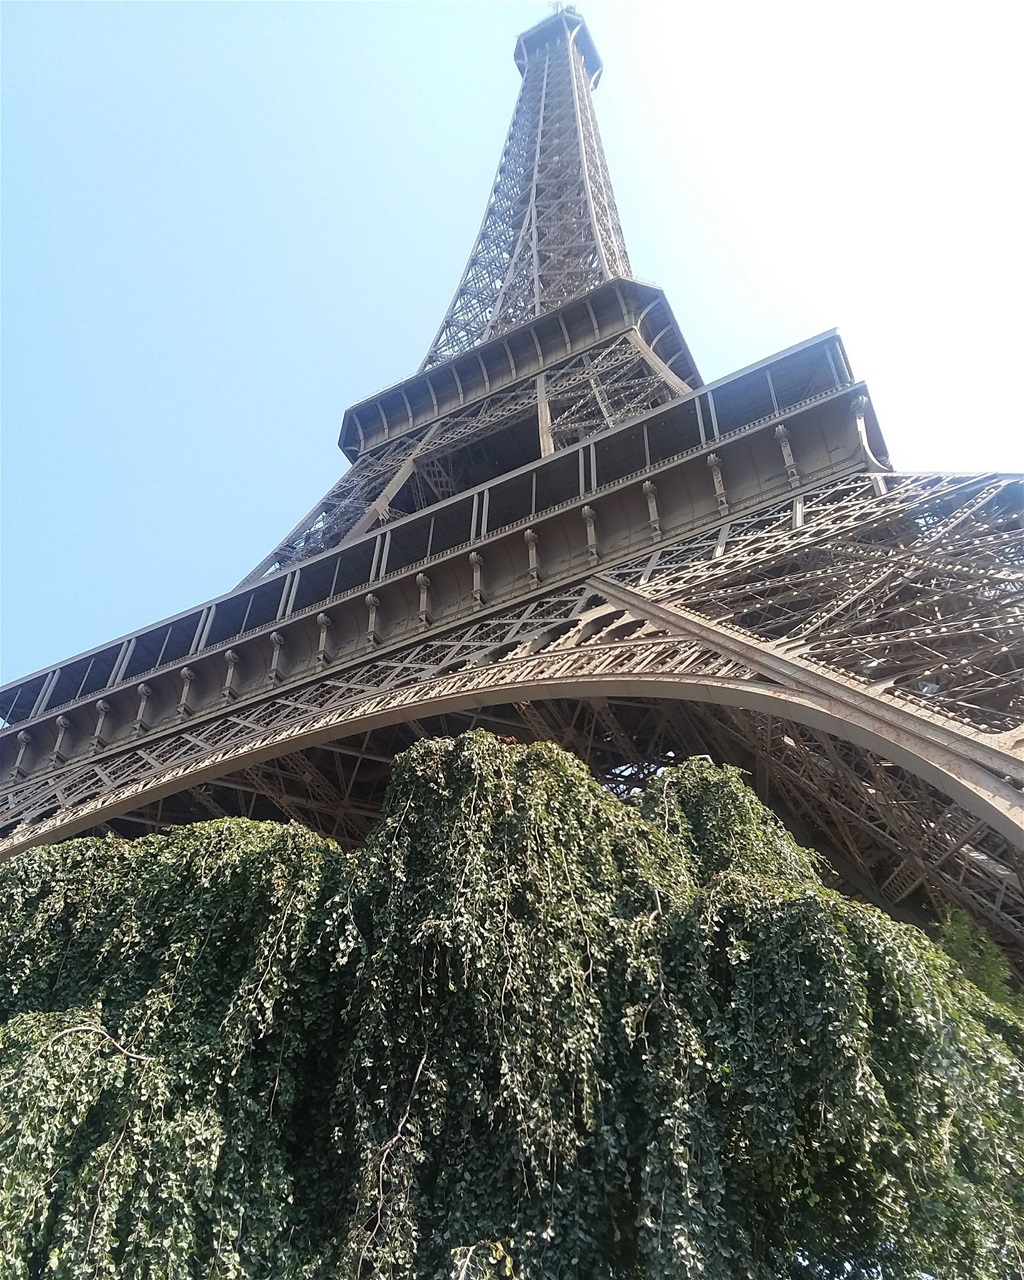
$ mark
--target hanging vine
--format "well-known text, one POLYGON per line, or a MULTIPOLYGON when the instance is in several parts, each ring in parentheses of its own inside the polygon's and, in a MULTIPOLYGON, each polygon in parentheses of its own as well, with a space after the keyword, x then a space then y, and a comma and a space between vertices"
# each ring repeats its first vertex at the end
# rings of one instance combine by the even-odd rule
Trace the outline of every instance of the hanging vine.
POLYGON ((1024 1023, 967 982, 958 966, 916 930, 822 888, 815 864, 731 770, 697 759, 657 776, 636 804, 625 804, 598 786, 576 759, 550 745, 511 746, 479 733, 424 741, 396 762, 380 826, 354 855, 303 829, 225 819, 133 841, 85 839, 31 852, 0 870, 0 1274, 27 1277, 337 1277, 341 1280, 553 1279, 859 1277, 1020 1280, 1024 1251, 1024 1023))

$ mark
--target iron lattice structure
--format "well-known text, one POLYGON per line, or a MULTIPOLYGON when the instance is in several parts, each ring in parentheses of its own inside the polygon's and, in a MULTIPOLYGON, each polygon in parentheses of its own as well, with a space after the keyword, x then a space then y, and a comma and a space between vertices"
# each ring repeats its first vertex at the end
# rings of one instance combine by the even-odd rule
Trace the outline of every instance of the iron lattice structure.
POLYGON ((987 921, 1019 967, 1024 959, 1024 690, 1024 508, 1020 477, 908 475, 892 471, 866 389, 852 374, 839 336, 830 332, 705 387, 662 293, 631 279, 589 96, 600 65, 582 20, 564 11, 523 35, 516 49, 524 83, 482 229, 457 295, 419 372, 347 411, 340 441, 351 468, 241 585, 219 598, 8 686, 1 692, 2 848, 5 853, 84 831, 143 832, 221 814, 297 820, 354 845, 375 820, 392 757, 419 737, 482 726, 527 740, 552 738, 581 756, 599 778, 626 795, 652 771, 695 751, 738 765, 803 840, 826 853, 838 886, 917 921, 953 900, 987 921))
POLYGON ((564 12, 520 37, 515 58, 523 77, 520 95, 478 238, 454 298, 422 366, 428 369, 494 336, 509 331, 612 278, 630 276, 630 267, 590 94, 601 74, 601 63, 586 28, 577 16, 564 12))

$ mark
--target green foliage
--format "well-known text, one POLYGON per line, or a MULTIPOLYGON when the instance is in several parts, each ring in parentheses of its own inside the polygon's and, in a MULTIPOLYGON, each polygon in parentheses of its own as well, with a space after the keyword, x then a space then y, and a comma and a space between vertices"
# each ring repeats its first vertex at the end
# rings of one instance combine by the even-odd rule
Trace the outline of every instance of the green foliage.
POLYGON ((658 777, 634 806, 602 790, 575 759, 547 744, 522 748, 471 735, 423 742, 396 762, 380 827, 354 855, 299 828, 223 820, 136 841, 80 840, 31 853, 0 871, 0 1274, 29 1277, 336 1277, 340 1280, 616 1280, 863 1277, 1020 1280, 1024 1246, 1024 1025, 977 990, 922 934, 821 888, 813 863, 732 772, 695 759, 658 777))
POLYGON ((1024 1018, 1024 995, 1015 985, 1009 965, 1004 954, 987 933, 962 909, 957 908, 949 911, 938 927, 936 940, 943 951, 959 964, 970 981, 993 1000, 1012 1010, 1019 1017, 1024 1018))

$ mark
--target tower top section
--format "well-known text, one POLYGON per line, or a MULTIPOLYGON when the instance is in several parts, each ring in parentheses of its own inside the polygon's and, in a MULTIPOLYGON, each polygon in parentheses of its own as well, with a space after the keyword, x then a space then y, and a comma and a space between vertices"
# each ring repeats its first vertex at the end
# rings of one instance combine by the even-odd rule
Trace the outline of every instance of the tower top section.
POLYGON ((592 38, 581 16, 570 6, 556 12, 519 36, 515 50, 515 62, 521 73, 525 77, 530 57, 542 52, 551 40, 574 39, 590 81, 591 88, 596 87, 604 66, 592 38))
POLYGON ((570 7, 557 12, 518 37, 514 58, 524 79, 480 231, 459 287, 421 368, 429 369, 555 309, 614 278, 631 278, 631 271, 591 97, 603 66, 583 19, 570 7))

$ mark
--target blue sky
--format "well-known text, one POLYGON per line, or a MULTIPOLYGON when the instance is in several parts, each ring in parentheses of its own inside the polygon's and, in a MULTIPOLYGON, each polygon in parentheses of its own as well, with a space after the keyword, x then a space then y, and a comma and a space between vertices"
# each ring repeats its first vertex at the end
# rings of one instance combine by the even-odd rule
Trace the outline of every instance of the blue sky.
MULTIPOLYGON (((2 294, 3 678, 11 679, 225 591, 268 552, 340 473, 336 433, 346 405, 414 371, 451 297, 478 226, 515 100, 514 36, 549 12, 543 3, 39 3, 9 0, 2 7, 2 294)), ((1010 5, 980 3, 967 13, 914 3, 598 2, 581 7, 606 65, 596 105, 635 272, 665 288, 705 378, 715 378, 834 325, 843 332, 857 375, 867 378, 897 467, 926 470, 1022 469, 1020 413, 1006 387, 1020 358, 1020 197, 1010 159, 1019 153, 1010 5)))

